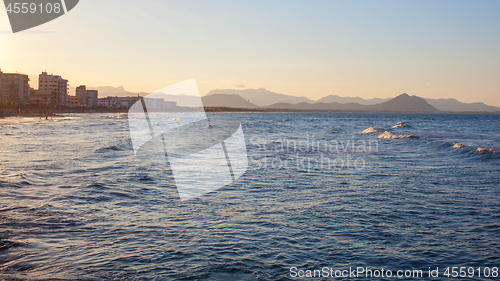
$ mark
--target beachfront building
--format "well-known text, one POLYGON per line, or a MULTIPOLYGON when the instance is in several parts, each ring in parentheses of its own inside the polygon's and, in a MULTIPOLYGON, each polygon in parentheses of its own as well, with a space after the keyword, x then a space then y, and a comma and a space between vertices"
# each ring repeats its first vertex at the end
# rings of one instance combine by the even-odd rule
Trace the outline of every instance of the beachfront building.
POLYGON ((176 102, 172 101, 164 101, 164 108, 167 109, 172 109, 176 108, 177 104, 176 102))
POLYGON ((55 106, 59 104, 60 104, 59 97, 58 99, 58 95, 55 91, 47 90, 33 90, 29 97, 30 104, 38 106, 51 106, 49 105, 55 106))
POLYGON ((176 102, 170 101, 165 101, 164 99, 160 98, 144 98, 145 102, 147 106, 148 110, 157 110, 168 109, 172 109, 176 107, 176 102))
POLYGON ((39 81, 38 90, 47 90, 56 93, 57 97, 56 99, 57 105, 65 105, 67 101, 68 91, 68 80, 63 79, 62 77, 57 75, 47 74, 47 72, 42 72, 39 76, 39 81))
POLYGON ((120 106, 122 107, 120 108, 130 108, 133 103, 129 102, 131 101, 127 99, 122 99, 121 102, 120 106))
POLYGON ((136 102, 142 98, 140 96, 134 97, 129 96, 125 97, 111 96, 107 96, 109 97, 99 99, 98 104, 98 106, 102 107, 111 108, 129 108, 136 102))
POLYGON ((112 108, 116 108, 117 106, 116 100, 111 97, 106 97, 108 98, 104 98, 98 99, 98 105, 99 107, 112 108))
POLYGON ((16 73, 3 73, 0 69, 0 105, 13 104, 11 105, 27 104, 29 101, 29 94, 30 88, 29 83, 29 79, 28 75, 24 74, 16 73))
POLYGON ((147 96, 144 100, 148 110, 160 109, 163 108, 164 103, 164 99, 154 98, 147 98, 147 96))
POLYGON ((83 106, 83 101, 81 96, 74 96, 68 95, 67 100, 67 104, 72 107, 79 107, 83 106))
POLYGON ((80 98, 81 100, 81 106, 91 107, 95 107, 98 106, 98 91, 96 90, 88 90, 85 85, 80 85, 82 86, 77 87, 75 91, 76 96, 80 98))
MULTIPOLYGON (((143 97, 137 96, 129 96, 125 97, 111 96, 106 97, 98 99, 98 106, 108 108, 129 108, 143 97)), ((154 110, 173 109, 177 106, 176 102, 172 101, 166 101, 160 98, 144 98, 145 102, 147 106, 148 110, 154 110)))
POLYGON ((125 108, 129 108, 143 97, 137 96, 128 96, 123 98, 122 99, 122 107, 125 108))

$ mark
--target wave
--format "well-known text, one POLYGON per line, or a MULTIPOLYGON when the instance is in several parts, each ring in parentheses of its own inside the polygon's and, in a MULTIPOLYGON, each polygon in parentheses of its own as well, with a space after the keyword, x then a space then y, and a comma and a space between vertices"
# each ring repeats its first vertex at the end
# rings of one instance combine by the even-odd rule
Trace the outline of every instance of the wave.
POLYGON ((22 243, 17 242, 8 240, 2 240, 4 239, 0 240, 0 251, 3 251, 8 249, 12 247, 17 247, 22 246, 22 243))
POLYGON ((454 149, 460 149, 464 152, 468 153, 485 154, 500 154, 500 151, 498 151, 492 148, 474 147, 467 146, 459 143, 455 143, 452 147, 454 149))
POLYGON ((395 125, 390 128, 399 128, 404 127, 408 127, 411 125, 406 121, 403 121, 399 122, 395 125))
POLYGON ((383 129, 376 127, 371 127, 366 129, 361 133, 366 134, 372 133, 376 132, 380 132, 384 130, 383 129))
POLYGON ((114 145, 110 145, 112 146, 109 146, 97 149, 95 152, 98 153, 103 153, 109 151, 119 151, 124 150, 114 145))
POLYGON ((500 154, 500 152, 498 151, 496 151, 492 149, 488 149, 479 147, 479 148, 476 149, 476 152, 481 153, 487 153, 496 154, 500 154))
POLYGON ((382 139, 410 139, 417 138, 419 137, 410 134, 406 135, 397 135, 387 131, 385 131, 385 132, 377 137, 377 138, 382 139))

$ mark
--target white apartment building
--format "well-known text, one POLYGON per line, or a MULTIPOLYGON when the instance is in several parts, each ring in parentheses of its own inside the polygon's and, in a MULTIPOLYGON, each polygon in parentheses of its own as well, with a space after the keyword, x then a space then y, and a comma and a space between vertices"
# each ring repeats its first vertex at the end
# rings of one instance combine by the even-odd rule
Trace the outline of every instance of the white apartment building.
POLYGON ((93 107, 98 106, 98 91, 96 90, 87 90, 85 85, 80 85, 82 86, 77 87, 75 91, 77 97, 80 97, 82 101, 81 100, 81 104, 82 106, 93 107))
POLYGON ((15 103, 27 103, 29 100, 29 93, 30 89, 29 84, 29 79, 28 75, 24 74, 16 73, 3 73, 0 69, 0 106, 4 104, 8 101, 15 103))
POLYGON ((59 105, 65 104, 67 102, 68 90, 68 80, 63 79, 61 76, 47 74, 47 72, 42 72, 39 76, 39 81, 38 90, 49 90, 56 93, 57 101, 55 102, 59 105))
POLYGON ((175 101, 164 101, 164 108, 167 109, 171 109, 176 108, 177 104, 175 101))
POLYGON ((104 98, 98 99, 98 101, 97 105, 100 107, 112 108, 116 108, 117 106, 116 99, 111 98, 113 97, 107 97, 109 98, 104 98))

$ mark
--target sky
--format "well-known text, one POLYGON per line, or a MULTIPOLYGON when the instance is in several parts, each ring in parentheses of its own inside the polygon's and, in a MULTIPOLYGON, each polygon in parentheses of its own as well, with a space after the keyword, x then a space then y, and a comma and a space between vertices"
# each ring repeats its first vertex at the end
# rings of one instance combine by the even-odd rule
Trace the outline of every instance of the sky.
POLYGON ((404 93, 429 98, 455 98, 464 102, 482 102, 500 107, 500 1, 333 1, 190 1, 146 0, 142 1, 80 0, 79 4, 67 14, 43 25, 14 34, 11 30, 6 11, 0 11, 0 69, 5 72, 18 72, 33 75, 31 86, 37 88, 36 75, 44 71, 63 76, 73 87, 84 84, 90 87, 105 86, 124 86, 126 90, 134 92, 151 92, 181 81, 196 78, 202 95, 214 89, 227 89, 266 88, 270 91, 297 96, 305 96, 315 100, 328 95, 389 98, 404 93))

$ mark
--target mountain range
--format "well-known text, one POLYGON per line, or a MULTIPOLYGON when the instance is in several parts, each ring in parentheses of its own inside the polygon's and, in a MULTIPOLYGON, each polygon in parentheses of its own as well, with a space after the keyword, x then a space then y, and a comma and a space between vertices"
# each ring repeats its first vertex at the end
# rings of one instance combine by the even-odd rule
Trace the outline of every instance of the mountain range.
MULTIPOLYGON (((263 88, 257 89, 245 89, 241 90, 233 89, 214 89, 201 98, 205 107, 259 108, 270 109, 305 110, 359 111, 379 111, 402 112, 500 112, 500 107, 490 106, 483 103, 463 103, 455 99, 434 99, 424 98, 402 94, 392 99, 388 98, 384 99, 379 98, 365 99, 358 97, 342 97, 335 95, 330 95, 315 101, 303 96, 299 97, 281 94, 269 91, 263 88)), ((99 96, 103 97, 108 96, 144 96, 149 94, 144 92, 136 93, 126 91, 122 86, 117 87, 105 86, 92 88, 99 91, 99 96)), ((199 103, 196 97, 188 96, 172 96, 165 97, 168 100, 176 101, 179 106, 188 106, 199 103)))
POLYGON ((404 94, 392 99, 390 98, 383 99, 379 98, 365 99, 358 97, 342 97, 335 95, 330 95, 314 101, 306 97, 299 97, 280 94, 262 88, 258 89, 251 89, 239 90, 233 89, 221 90, 219 89, 210 91, 204 98, 210 97, 210 106, 224 103, 222 94, 231 95, 238 95, 248 102, 238 104, 232 104, 232 107, 248 107, 249 102, 257 107, 272 109, 313 110, 367 111, 385 111, 428 112, 500 112, 500 107, 490 106, 483 103, 463 103, 455 99, 436 99, 422 98, 415 96, 411 96, 404 94), (216 101, 218 96, 220 100, 216 101))
POLYGON ((387 101, 391 99, 389 98, 385 99, 377 98, 369 99, 365 99, 357 97, 342 97, 335 95, 330 95, 317 100, 317 102, 330 103, 336 102, 341 103, 355 103, 363 105, 373 105, 382 103, 387 101))
POLYGON ((273 104, 282 102, 287 103, 295 104, 303 102, 310 103, 314 103, 314 101, 306 97, 299 97, 281 94, 272 92, 267 90, 263 88, 257 89, 250 89, 238 90, 234 89, 218 90, 220 89, 212 90, 204 96, 208 96, 216 94, 227 94, 238 95, 249 102, 254 104, 260 107, 265 107, 273 104))
POLYGON ((236 108, 240 107, 247 108, 255 108, 259 107, 250 102, 239 95, 235 94, 213 94, 202 97, 202 102, 205 107, 231 107, 236 108))
POLYGON ((463 103, 455 99, 425 99, 429 104, 442 111, 473 112, 496 112, 500 111, 500 107, 490 106, 480 102, 472 103, 463 103))
POLYGON ((394 112, 435 112, 439 111, 422 98, 415 96, 410 96, 405 93, 394 98, 379 104, 369 105, 364 105, 356 103, 346 103, 332 102, 334 103, 317 102, 312 104, 304 102, 296 104, 286 103, 278 103, 267 106, 266 108, 273 109, 311 110, 322 110, 345 111, 371 111, 394 112))
POLYGON ((123 86, 114 87, 112 86, 101 86, 97 87, 86 87, 90 89, 98 90, 99 94, 99 96, 103 97, 110 96, 126 97, 127 96, 138 96, 136 95, 144 96, 149 94, 150 93, 142 92, 136 93, 127 91, 123 86))

